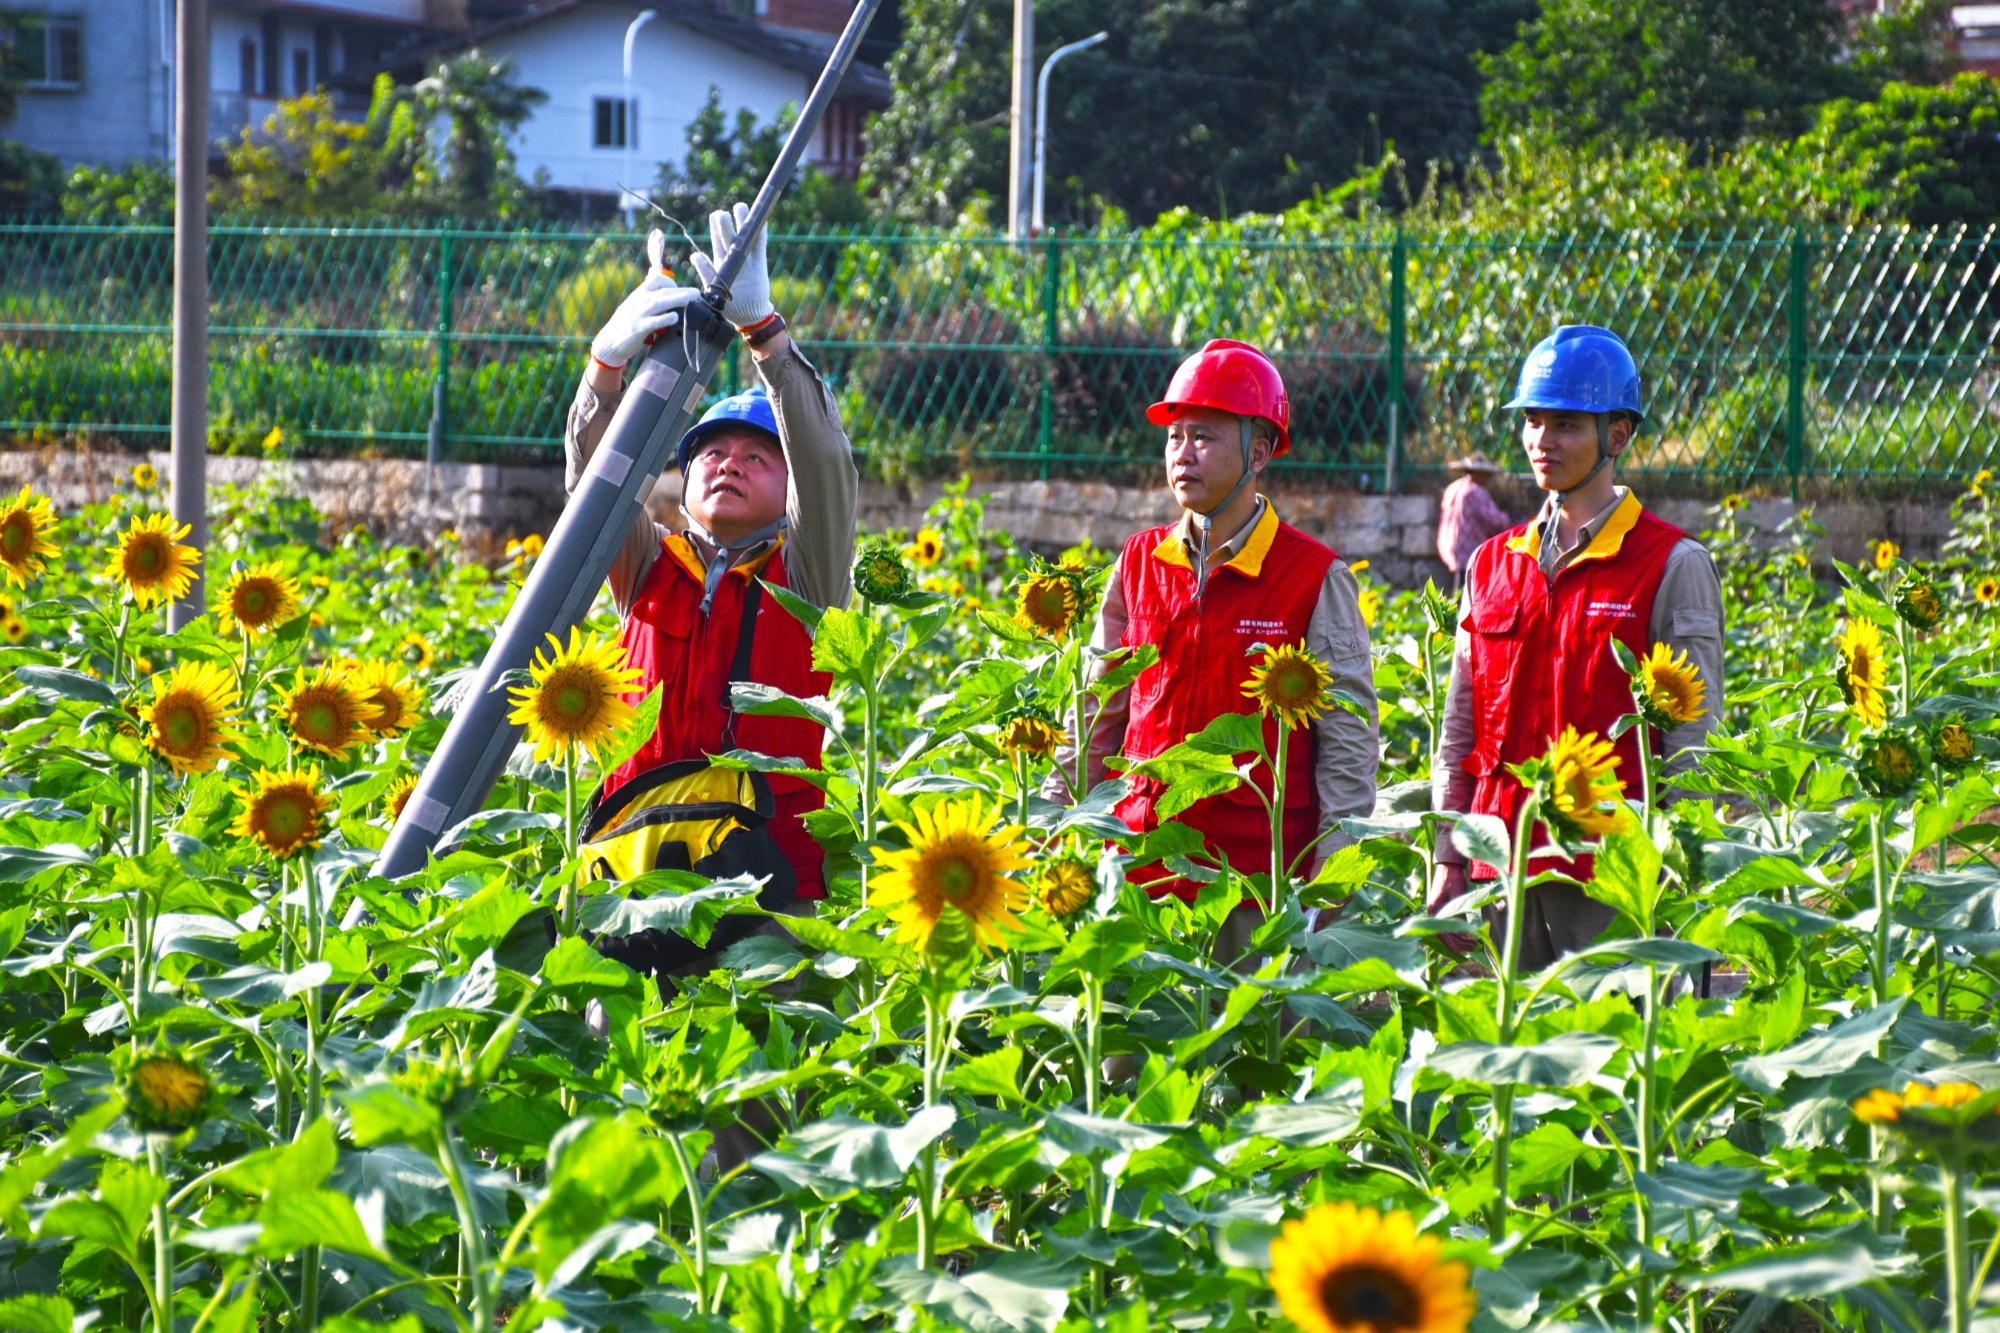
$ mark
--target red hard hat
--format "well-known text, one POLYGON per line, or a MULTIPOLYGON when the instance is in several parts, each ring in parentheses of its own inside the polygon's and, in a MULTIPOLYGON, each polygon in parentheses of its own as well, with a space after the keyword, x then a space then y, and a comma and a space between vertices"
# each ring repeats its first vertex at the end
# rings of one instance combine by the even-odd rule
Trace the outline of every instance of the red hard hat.
POLYGON ((1263 352, 1251 344, 1231 339, 1214 339, 1178 366, 1164 399, 1148 408, 1147 419, 1155 425, 1167 425, 1185 407, 1207 407, 1240 416, 1256 416, 1272 421, 1277 430, 1273 457, 1289 451, 1289 404, 1279 370, 1263 352))

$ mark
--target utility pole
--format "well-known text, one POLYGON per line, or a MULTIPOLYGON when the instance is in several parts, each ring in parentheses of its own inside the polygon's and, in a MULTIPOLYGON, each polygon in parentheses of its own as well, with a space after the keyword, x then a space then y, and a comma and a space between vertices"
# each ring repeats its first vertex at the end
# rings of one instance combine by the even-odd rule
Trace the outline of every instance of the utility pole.
MULTIPOLYGON (((191 544, 205 555, 209 542, 205 497, 208 300, 206 183, 208 154, 209 42, 208 0, 178 0, 175 34, 175 147, 176 159, 172 341, 170 505, 173 521, 189 526, 191 544)), ((205 576, 199 569, 187 594, 168 609, 169 630, 178 630, 205 610, 205 576)))
POLYGON ((1030 233, 1029 212, 1033 153, 1035 80, 1033 0, 1014 0, 1013 55, 1013 75, 1010 120, 1010 151, 1007 234, 1010 240, 1020 240, 1030 233))

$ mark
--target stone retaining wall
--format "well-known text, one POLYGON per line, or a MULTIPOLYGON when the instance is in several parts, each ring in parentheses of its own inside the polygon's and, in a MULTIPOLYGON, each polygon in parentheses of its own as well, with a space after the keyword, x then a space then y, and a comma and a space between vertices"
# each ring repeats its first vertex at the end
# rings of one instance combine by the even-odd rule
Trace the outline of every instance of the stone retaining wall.
MULTIPOLYGON (((434 491, 427 490, 424 464, 405 460, 279 460, 211 455, 207 470, 211 486, 272 484, 307 498, 336 531, 363 524, 386 540, 420 545, 451 526, 477 549, 532 531, 548 533, 562 509, 562 479, 559 467, 445 463, 436 469, 434 491)), ((1281 482, 1271 493, 1283 517, 1353 560, 1367 558, 1375 576, 1394 586, 1414 586, 1445 575, 1435 553, 1435 494, 1382 496, 1281 482)), ((987 522, 1047 552, 1058 551, 1085 539, 1114 550, 1132 532, 1171 520, 1177 511, 1164 487, 1140 488, 1079 481, 993 481, 975 483, 973 490, 986 497, 987 522)), ((1934 498, 1820 502, 1813 516, 1828 532, 1819 556, 1861 561, 1874 540, 1890 538, 1912 558, 1934 558, 1949 529, 1949 493, 1934 498)), ((64 509, 102 499, 128 483, 137 455, 51 450, 0 454, 0 486, 10 491, 29 483, 64 509)), ((914 529, 943 490, 942 482, 899 488, 872 482, 863 485, 860 519, 864 529, 914 529)), ((1668 498, 1653 505, 1662 516, 1693 533, 1710 527, 1712 499, 1668 498)), ((1799 508, 1786 499, 1757 499, 1744 511, 1744 520, 1770 538, 1799 508)), ((1519 518, 1533 512, 1541 494, 1519 480, 1503 480, 1494 487, 1502 505, 1519 518)), ((679 477, 668 476, 655 489, 650 505, 662 521, 673 522, 679 493, 679 477)), ((145 457, 165 476, 169 455, 158 451, 145 457)))

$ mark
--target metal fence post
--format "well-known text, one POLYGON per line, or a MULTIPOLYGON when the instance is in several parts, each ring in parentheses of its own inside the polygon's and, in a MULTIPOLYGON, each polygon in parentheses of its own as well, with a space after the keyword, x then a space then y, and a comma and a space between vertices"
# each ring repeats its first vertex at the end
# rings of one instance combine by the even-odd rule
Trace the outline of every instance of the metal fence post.
POLYGON ((426 497, 435 498, 435 469, 441 459, 448 426, 449 370, 454 275, 453 234, 449 229, 442 229, 439 234, 437 285, 438 313, 432 393, 432 413, 429 425, 426 454, 426 497))
POLYGON ((1384 492, 1390 494, 1397 493, 1402 421, 1405 408, 1405 391, 1406 319, 1408 252, 1407 237, 1399 224, 1392 245, 1388 358, 1388 436, 1385 449, 1384 492))
POLYGON ((1788 343, 1787 356, 1786 463, 1790 481, 1790 496, 1795 503, 1798 497, 1800 476, 1804 465, 1804 399, 1806 360, 1806 277, 1807 241, 1796 227, 1790 242, 1787 306, 1788 343))
POLYGON ((1052 383, 1059 340, 1058 308, 1061 267, 1060 241, 1056 230, 1050 229, 1045 240, 1043 367, 1039 406, 1038 471, 1040 479, 1047 480, 1050 474, 1053 420, 1052 383))

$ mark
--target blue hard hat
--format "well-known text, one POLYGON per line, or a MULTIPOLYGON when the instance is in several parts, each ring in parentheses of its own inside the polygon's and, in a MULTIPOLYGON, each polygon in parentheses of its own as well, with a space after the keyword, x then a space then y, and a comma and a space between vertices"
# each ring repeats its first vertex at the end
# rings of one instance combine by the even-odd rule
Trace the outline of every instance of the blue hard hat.
POLYGON ((1626 412, 1643 421, 1641 382, 1636 363, 1622 338, 1607 329, 1588 325, 1564 325, 1535 346, 1522 364, 1515 398, 1504 406, 1509 409, 1535 408, 1593 413, 1626 412))
POLYGON ((765 388, 760 384, 746 392, 723 398, 708 409, 696 424, 685 433, 679 444, 677 454, 679 469, 685 476, 696 448, 706 439, 725 429, 748 427, 769 436, 774 443, 781 443, 777 420, 765 388))

